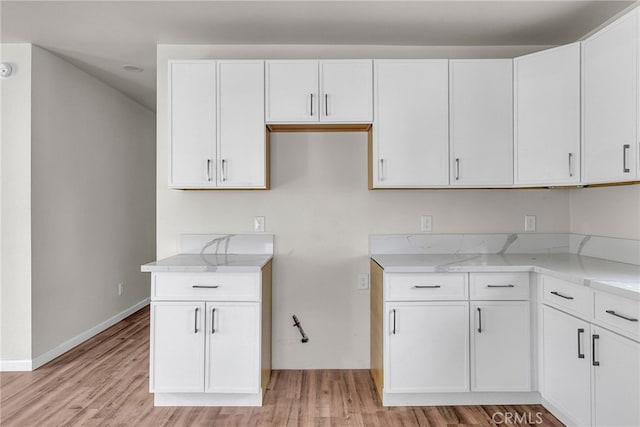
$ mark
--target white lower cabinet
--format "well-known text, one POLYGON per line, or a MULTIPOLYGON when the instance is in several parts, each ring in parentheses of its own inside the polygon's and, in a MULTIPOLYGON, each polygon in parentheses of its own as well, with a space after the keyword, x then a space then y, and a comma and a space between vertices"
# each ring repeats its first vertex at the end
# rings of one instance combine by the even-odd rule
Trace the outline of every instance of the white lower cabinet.
POLYGON ((468 302, 399 302, 387 304, 388 323, 387 334, 387 363, 385 371, 385 391, 390 392, 442 392, 469 391, 468 360, 468 302))
POLYGON ((155 406, 259 406, 271 372, 271 348, 270 341, 271 319, 271 263, 258 273, 154 273, 152 277, 151 296, 150 353, 150 390, 154 395, 155 406))
POLYGON ((198 302, 153 302, 151 306, 151 358, 150 387, 152 392, 204 392, 204 387, 205 355, 204 351, 205 334, 204 329, 204 314, 205 304, 198 302))
POLYGON ((589 426, 591 422, 590 399, 590 370, 589 323, 549 307, 543 305, 542 314, 542 336, 543 396, 547 400, 566 416, 563 421, 573 423, 580 426, 589 426))
POLYGON ((593 425, 599 427, 603 426, 620 427, 635 427, 640 426, 640 344, 598 327, 593 326, 591 338, 595 352, 592 358, 593 380, 593 425))
POLYGON ((251 303, 207 302, 206 307, 209 323, 206 336, 206 380, 205 391, 217 393, 258 393, 260 389, 260 347, 259 330, 260 308, 258 303, 251 303))
POLYGON ((530 334, 529 301, 484 301, 471 303, 470 308, 472 318, 471 323, 471 391, 530 391, 530 334))
POLYGON ((556 410, 555 414, 565 423, 583 426, 608 427, 636 427, 640 425, 640 349, 640 343, 607 330, 547 306, 543 306, 542 359, 543 378, 542 395, 556 410))

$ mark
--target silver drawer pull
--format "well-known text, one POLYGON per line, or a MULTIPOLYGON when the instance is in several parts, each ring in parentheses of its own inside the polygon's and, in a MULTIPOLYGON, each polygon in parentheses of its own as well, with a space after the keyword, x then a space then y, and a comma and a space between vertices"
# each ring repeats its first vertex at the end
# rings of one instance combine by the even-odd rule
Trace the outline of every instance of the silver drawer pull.
POLYGON ((413 288, 420 289, 432 289, 441 288, 441 286, 439 285, 414 285, 413 288))
POLYGON ((509 285, 487 285, 487 288, 512 288, 516 287, 512 284, 507 284, 509 285))
POLYGON ((567 296, 563 295, 556 291, 551 291, 550 293, 556 296, 569 300, 573 300, 574 298, 575 297, 567 296))
POLYGON ((627 316, 616 313, 614 310, 606 310, 605 312, 609 314, 623 319, 632 322, 638 322, 638 319, 636 318, 627 317, 627 316))
POLYGON ((192 288, 203 289, 213 289, 218 288, 221 286, 219 285, 192 285, 192 288))

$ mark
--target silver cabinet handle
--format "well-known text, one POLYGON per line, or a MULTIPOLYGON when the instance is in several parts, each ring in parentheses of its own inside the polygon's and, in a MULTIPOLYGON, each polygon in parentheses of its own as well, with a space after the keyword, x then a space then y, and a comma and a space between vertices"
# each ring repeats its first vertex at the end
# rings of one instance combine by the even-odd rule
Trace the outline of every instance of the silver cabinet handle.
POLYGON ((573 153, 569 153, 568 155, 569 171, 569 176, 572 177, 573 177, 573 153))
POLYGON ((592 334, 592 365, 595 366, 600 366, 600 362, 596 360, 596 340, 598 340, 600 338, 598 334, 594 334, 593 336, 592 334))
POLYGON ((325 97, 324 95, 325 101, 325 116, 327 117, 329 116, 328 109, 328 94, 325 93, 325 97))
POLYGON ((314 115, 313 106, 313 93, 310 93, 310 115, 312 116, 314 115))
POLYGON ((623 173, 629 173, 630 171, 629 167, 628 166, 628 153, 630 149, 630 145, 629 144, 625 144, 624 146, 623 144, 623 173))
POLYGON ((205 289, 213 289, 218 288, 221 286, 219 285, 192 285, 192 288, 205 289))
POLYGON ((562 298, 565 299, 569 300, 573 300, 574 298, 570 296, 566 296, 556 291, 551 291, 550 293, 554 295, 562 298))
POLYGON ((221 162, 221 170, 222 168, 221 174, 221 178, 223 182, 225 182, 227 178, 226 167, 227 162, 226 159, 222 159, 221 162))
POLYGON ((479 324, 478 325, 478 330, 477 328, 478 333, 481 333, 482 331, 482 325, 481 308, 479 307, 477 307, 478 317, 479 324))
POLYGON ((382 157, 379 162, 379 180, 381 181, 385 180, 384 173, 384 160, 382 157))
POLYGON ((582 328, 580 328, 577 330, 578 348, 578 358, 583 359, 584 359, 585 356, 583 352, 582 354, 581 347, 581 334, 582 334, 586 331, 582 328))
POLYGON ((206 173, 207 181, 211 181, 211 159, 207 159, 206 164, 206 173))
POLYGON ((455 160, 456 169, 455 170, 455 179, 456 181, 459 180, 460 176, 460 160, 461 159, 457 158, 455 160))
POLYGON ((485 287, 490 288, 512 288, 516 287, 512 284, 507 284, 509 285, 488 285, 485 287))
POLYGON ((439 285, 414 285, 413 288, 418 289, 434 289, 441 288, 441 286, 439 285))
POLYGON ((197 307, 195 308, 194 321, 194 333, 198 334, 198 318, 199 308, 197 307))
POLYGON ((392 310, 393 322, 393 327, 392 334, 396 335, 396 309, 394 309, 392 310))
POLYGON ((215 327, 214 329, 215 323, 215 313, 216 309, 214 308, 212 308, 211 317, 211 334, 214 334, 215 332, 215 327))
POLYGON ((618 317, 631 322, 638 322, 638 319, 636 318, 627 317, 627 316, 616 313, 614 310, 606 310, 605 312, 608 314, 618 317))

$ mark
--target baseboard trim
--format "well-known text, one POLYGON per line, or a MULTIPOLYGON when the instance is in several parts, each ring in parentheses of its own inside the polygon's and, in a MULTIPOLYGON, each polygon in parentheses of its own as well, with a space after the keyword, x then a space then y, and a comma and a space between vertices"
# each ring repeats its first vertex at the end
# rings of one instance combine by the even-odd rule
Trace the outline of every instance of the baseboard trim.
POLYGON ((31 371, 37 369, 42 366, 103 331, 144 307, 150 303, 150 298, 146 298, 112 317, 63 343, 41 355, 31 360, 4 361, 0 361, 0 371, 31 371))
POLYGON ((0 360, 0 372, 24 371, 32 371, 32 360, 0 360))

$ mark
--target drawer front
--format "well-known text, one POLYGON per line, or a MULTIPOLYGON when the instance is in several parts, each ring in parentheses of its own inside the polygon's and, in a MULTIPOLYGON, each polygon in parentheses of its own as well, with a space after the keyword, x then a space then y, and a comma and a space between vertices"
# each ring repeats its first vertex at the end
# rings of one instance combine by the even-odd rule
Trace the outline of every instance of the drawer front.
POLYGON ((421 274, 397 273, 386 274, 386 299, 390 301, 451 300, 466 300, 468 296, 468 289, 467 274, 463 273, 439 274, 423 273, 421 274))
POLYGON ((595 300, 595 321, 605 327, 609 327, 630 337, 636 339, 640 339, 640 301, 633 300, 599 291, 596 291, 594 296, 595 300))
POLYGON ((469 278, 470 282, 470 296, 472 300, 529 300, 529 291, 530 287, 529 278, 529 273, 524 272, 522 273, 471 273, 469 278))
POLYGON ((580 316, 588 318, 592 318, 592 290, 584 286, 579 285, 549 276, 542 276, 543 300, 544 302, 560 309, 568 311, 580 316))
POLYGON ((260 301, 260 275, 256 273, 219 274, 196 273, 192 274, 156 274, 152 282, 151 299, 156 300, 188 300, 195 301, 199 300, 214 301, 260 301))

